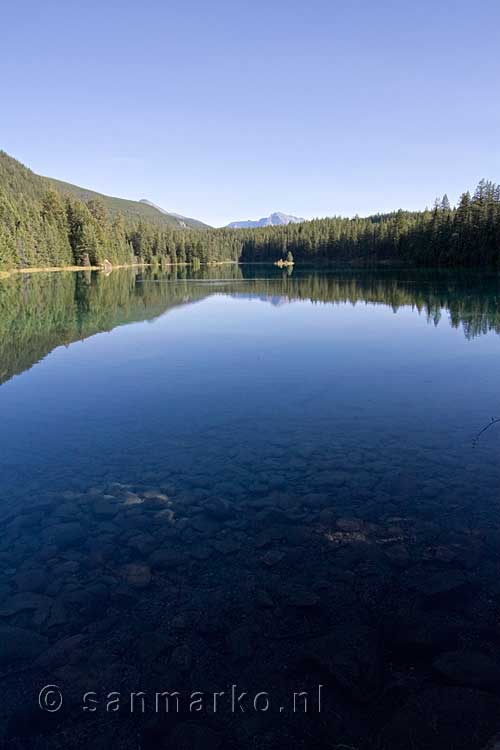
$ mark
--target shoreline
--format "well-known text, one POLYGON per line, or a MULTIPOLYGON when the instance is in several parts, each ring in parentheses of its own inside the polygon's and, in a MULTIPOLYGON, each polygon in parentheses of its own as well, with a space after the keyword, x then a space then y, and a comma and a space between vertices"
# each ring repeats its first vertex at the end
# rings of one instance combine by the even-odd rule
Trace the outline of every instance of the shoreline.
POLYGON ((32 267, 12 269, 8 271, 4 271, 0 270, 0 279, 9 277, 18 274, 44 273, 63 272, 96 271, 102 271, 132 267, 145 267, 149 264, 136 263, 138 264, 129 264, 110 266, 78 266, 32 267))
MULTIPOLYGON (((209 261, 200 265, 192 263, 136 263, 113 265, 109 264, 97 266, 66 266, 17 268, 6 270, 0 269, 0 281, 4 280, 18 274, 69 272, 82 272, 95 271, 109 273, 115 270, 130 268, 156 268, 191 267, 195 266, 208 268, 226 265, 265 266, 272 266, 280 268, 293 268, 297 266, 297 262, 263 261, 244 261, 225 260, 221 261, 209 261)), ((343 261, 336 262, 306 263, 300 264, 302 271, 311 268, 316 270, 331 269, 338 269, 356 271, 397 269, 403 271, 463 271, 479 273, 498 274, 500 270, 495 266, 474 266, 434 265, 422 266, 410 264, 381 262, 374 264, 359 264, 343 261)))
MULTIPOLYGON (((173 267, 177 266, 181 267, 192 266, 195 264, 187 263, 165 263, 161 264, 147 263, 135 263, 114 265, 110 264, 93 266, 76 266, 36 267, 18 268, 7 270, 0 270, 0 280, 8 278, 17 274, 45 273, 64 272, 78 272, 93 271, 110 272, 114 270, 129 268, 137 268, 156 267, 160 268, 164 266, 173 267)), ((228 260, 224 261, 212 261, 202 265, 209 267, 237 263, 237 261, 228 260)))

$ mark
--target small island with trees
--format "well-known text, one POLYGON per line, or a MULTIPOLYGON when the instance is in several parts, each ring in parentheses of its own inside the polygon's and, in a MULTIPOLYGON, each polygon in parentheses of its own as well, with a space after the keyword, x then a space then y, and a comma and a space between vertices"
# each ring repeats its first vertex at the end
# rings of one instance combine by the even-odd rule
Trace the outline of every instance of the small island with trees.
POLYGON ((464 192, 454 208, 446 196, 435 201, 433 208, 420 211, 399 210, 389 213, 349 218, 336 216, 290 224, 246 229, 210 228, 194 220, 182 223, 140 202, 118 199, 37 175, 4 152, 0 151, 0 273, 31 269, 70 269, 114 267, 128 265, 206 265, 224 262, 243 263, 271 263, 292 269, 295 264, 336 264, 358 266, 388 265, 422 267, 480 267, 498 268, 500 264, 500 185, 482 179, 473 194, 464 192))
POLYGON ((288 267, 293 267, 294 263, 294 260, 293 255, 291 251, 288 251, 285 258, 282 258, 277 261, 273 264, 281 268, 288 267))

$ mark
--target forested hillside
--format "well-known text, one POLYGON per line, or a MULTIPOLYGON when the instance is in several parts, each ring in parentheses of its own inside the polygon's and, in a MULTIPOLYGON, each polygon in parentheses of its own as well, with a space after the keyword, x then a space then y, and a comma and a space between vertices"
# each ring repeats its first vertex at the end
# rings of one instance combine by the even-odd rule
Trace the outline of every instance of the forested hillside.
MULTIPOLYGON (((162 212, 148 204, 111 197, 69 184, 37 175, 4 152, 0 151, 0 268, 43 266, 100 265, 106 259, 115 264, 127 264, 140 260, 141 253, 160 254, 168 250, 177 254, 177 245, 172 238, 178 233, 181 237, 185 225, 196 227, 197 235, 209 227, 197 221, 162 212)), ((179 255, 182 259, 182 241, 179 240, 179 255)))
POLYGON ((498 266, 500 259, 500 186, 482 179, 473 195, 464 192, 456 207, 451 207, 447 197, 437 201, 432 209, 419 212, 400 211, 366 217, 317 219, 298 224, 247 229, 208 229, 178 228, 161 222, 162 213, 148 204, 134 204, 154 213, 154 220, 127 208, 135 202, 109 199, 79 188, 38 176, 4 153, 0 151, 0 268, 44 266, 98 266, 108 259, 112 264, 151 263, 169 264, 202 263, 226 260, 247 262, 274 261, 287 257, 298 262, 338 262, 365 265, 388 263, 427 266, 498 266))
POLYGON ((425 266, 430 265, 498 265, 500 258, 500 186, 482 179, 472 197, 469 192, 462 194, 457 208, 452 208, 446 195, 435 203, 433 209, 420 212, 407 212, 402 210, 389 214, 350 219, 335 217, 279 227, 270 227, 240 233, 242 240, 242 260, 274 260, 291 252, 296 261, 346 261, 367 264, 379 262, 407 263, 425 266))
POLYGON ((170 227, 179 229, 186 227, 194 229, 210 229, 208 225, 198 220, 167 212, 148 201, 136 201, 104 195, 100 193, 68 183, 50 178, 41 178, 49 181, 56 190, 64 195, 75 198, 86 203, 93 199, 102 201, 107 211, 113 216, 119 215, 130 221, 135 222, 142 220, 160 227, 170 227))

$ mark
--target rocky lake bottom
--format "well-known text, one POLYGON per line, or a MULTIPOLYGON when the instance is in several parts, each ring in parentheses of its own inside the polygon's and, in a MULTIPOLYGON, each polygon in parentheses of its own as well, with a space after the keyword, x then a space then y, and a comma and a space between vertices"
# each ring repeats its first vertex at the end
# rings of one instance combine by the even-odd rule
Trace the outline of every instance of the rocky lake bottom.
POLYGON ((0 745, 10 750, 96 748, 200 750, 291 747, 336 750, 494 750, 500 733, 500 432, 499 374, 500 285, 496 278, 410 272, 284 272, 236 268, 189 275, 114 272, 109 276, 64 274, 5 282, 0 288, 0 448, 0 685, 0 745))

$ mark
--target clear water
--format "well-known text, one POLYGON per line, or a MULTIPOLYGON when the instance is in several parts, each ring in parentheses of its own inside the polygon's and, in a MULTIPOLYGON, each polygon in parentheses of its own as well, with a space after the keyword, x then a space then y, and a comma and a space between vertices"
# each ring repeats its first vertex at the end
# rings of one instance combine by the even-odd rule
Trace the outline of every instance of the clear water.
POLYGON ((204 271, 151 272, 115 271, 109 275, 35 274, 0 282, 0 521, 0 626, 3 703, 0 710, 0 737, 4 747, 245 748, 315 747, 336 748, 482 748, 500 727, 499 608, 499 477, 500 423, 478 433, 500 414, 500 279, 486 274, 395 270, 278 270, 273 267, 226 266, 204 271), (58 685, 64 696, 62 709, 51 712, 39 708, 39 691, 46 684, 58 685), (155 693, 167 690, 180 692, 180 710, 157 711, 155 693), (292 711, 293 693, 309 691, 309 709, 292 711), (143 690, 145 703, 130 710, 130 692, 143 690), (241 708, 231 699, 231 686, 248 693, 241 708), (190 709, 189 695, 203 693, 202 711, 190 709), (105 702, 111 692, 120 694, 119 710, 105 702), (214 712, 213 692, 224 692, 214 712))

